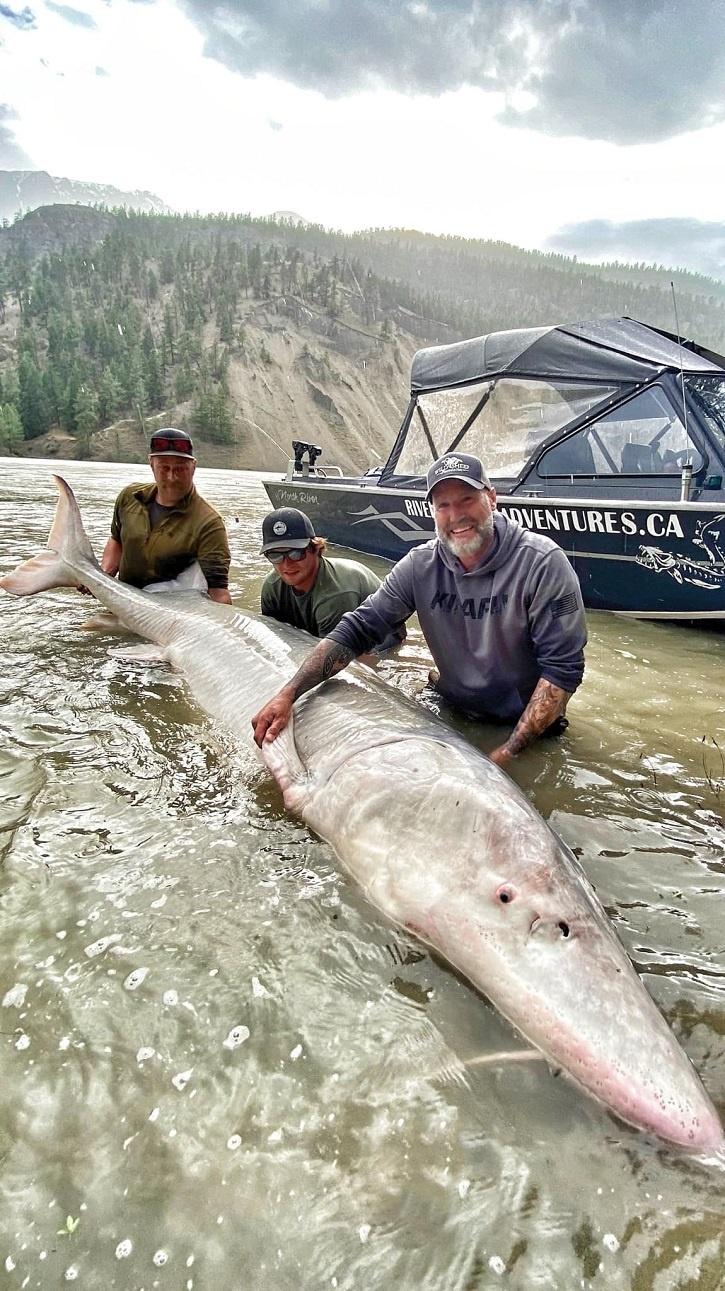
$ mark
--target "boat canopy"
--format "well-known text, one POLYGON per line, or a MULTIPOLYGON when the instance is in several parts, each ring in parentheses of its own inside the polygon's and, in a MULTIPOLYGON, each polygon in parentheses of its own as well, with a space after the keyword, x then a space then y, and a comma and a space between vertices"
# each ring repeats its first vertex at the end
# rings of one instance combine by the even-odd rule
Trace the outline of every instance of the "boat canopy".
POLYGON ((650 379, 659 371, 670 369, 690 373, 722 375, 725 357, 687 340, 679 341, 677 336, 626 317, 615 317, 557 326, 500 331, 462 342, 422 349, 414 355, 410 385, 412 394, 464 385, 497 374, 524 377, 555 378, 637 384, 650 379))

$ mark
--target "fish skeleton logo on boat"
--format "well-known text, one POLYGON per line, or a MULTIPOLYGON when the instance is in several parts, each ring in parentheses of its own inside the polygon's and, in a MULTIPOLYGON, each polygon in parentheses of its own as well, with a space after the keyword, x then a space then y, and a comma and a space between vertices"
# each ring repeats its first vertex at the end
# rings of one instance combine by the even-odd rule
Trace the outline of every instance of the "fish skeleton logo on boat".
POLYGON ((707 562, 694 560, 680 553, 674 553, 652 546, 640 546, 635 561, 650 572, 668 574, 679 584, 687 583, 708 590, 719 590, 725 587, 725 514, 720 514, 706 521, 698 521, 692 541, 694 545, 704 548, 708 558, 707 562))

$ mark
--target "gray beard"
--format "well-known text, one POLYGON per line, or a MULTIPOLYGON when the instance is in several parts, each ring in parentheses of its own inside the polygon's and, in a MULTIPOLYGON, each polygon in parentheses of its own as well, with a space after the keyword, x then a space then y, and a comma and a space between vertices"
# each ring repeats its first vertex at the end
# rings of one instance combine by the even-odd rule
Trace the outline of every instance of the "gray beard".
POLYGON ((493 515, 490 515, 487 520, 477 525, 475 535, 465 540, 458 540, 442 532, 436 524, 436 532, 439 539, 448 550, 456 557, 466 557, 474 555, 487 545, 494 532, 494 524, 493 515))

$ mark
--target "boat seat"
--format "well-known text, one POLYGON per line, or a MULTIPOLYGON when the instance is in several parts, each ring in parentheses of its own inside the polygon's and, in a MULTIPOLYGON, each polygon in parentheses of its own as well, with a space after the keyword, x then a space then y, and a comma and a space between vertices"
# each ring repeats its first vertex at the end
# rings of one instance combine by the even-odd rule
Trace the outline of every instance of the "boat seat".
POLYGON ((645 473, 647 474, 658 473, 662 472, 662 460, 659 452, 656 447, 634 443, 626 443, 622 450, 622 474, 629 474, 645 473))

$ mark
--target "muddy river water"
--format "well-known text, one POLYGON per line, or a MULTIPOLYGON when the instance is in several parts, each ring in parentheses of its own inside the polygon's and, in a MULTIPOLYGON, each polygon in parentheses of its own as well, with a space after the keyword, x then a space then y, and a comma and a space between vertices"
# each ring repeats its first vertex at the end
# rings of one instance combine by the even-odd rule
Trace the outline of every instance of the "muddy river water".
MULTIPOLYGON (((182 679, 163 667, 109 657, 109 635, 80 631, 91 603, 71 589, 22 601, 0 595, 0 1287, 231 1291, 453 1291, 605 1288, 609 1291, 712 1291, 725 1285, 725 1170, 692 1161, 625 1127, 541 1063, 464 1066, 470 1057, 516 1048, 520 1042, 485 1001, 409 937, 385 923, 340 872, 331 850, 285 813, 279 793, 257 761, 198 710, 182 679)), ((725 636, 593 613, 584 684, 570 706, 570 731, 520 757, 513 777, 580 858, 631 957, 723 1114, 725 1107, 725 636)), ((267 564, 258 554, 260 521, 269 504, 257 474, 198 470, 197 484, 229 522, 233 594, 240 607, 254 609, 267 564)), ((45 547, 55 501, 50 462, 0 461, 0 573, 45 547)), ((65 463, 92 541, 101 551, 117 489, 148 474, 145 467, 65 463)), ((421 687, 430 661, 415 629, 399 657, 383 665, 390 682, 412 695, 421 687)), ((485 750, 499 741, 498 732, 459 720, 467 736, 485 750)))

